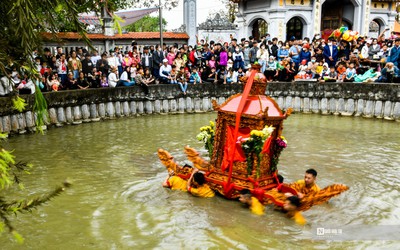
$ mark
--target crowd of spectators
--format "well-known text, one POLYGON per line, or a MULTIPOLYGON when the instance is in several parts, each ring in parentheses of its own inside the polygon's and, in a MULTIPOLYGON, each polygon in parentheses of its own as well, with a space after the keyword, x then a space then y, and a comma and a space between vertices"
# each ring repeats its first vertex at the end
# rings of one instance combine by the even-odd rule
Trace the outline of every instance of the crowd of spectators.
POLYGON ((139 85, 148 96, 148 86, 152 84, 177 84, 185 96, 188 84, 199 84, 206 82, 217 84, 226 84, 239 83, 251 64, 259 63, 268 81, 371 82, 399 82, 400 39, 392 32, 390 37, 386 38, 384 34, 385 30, 377 38, 361 37, 350 42, 341 39, 330 38, 326 40, 317 35, 313 38, 297 39, 293 37, 287 41, 279 41, 267 34, 258 41, 252 37, 243 38, 239 41, 231 36, 231 41, 222 44, 212 41, 198 40, 196 46, 175 44, 168 46, 162 45, 138 47, 136 43, 132 43, 130 51, 123 51, 118 47, 100 55, 95 51, 91 53, 83 48, 65 52, 60 46, 54 54, 46 47, 42 55, 33 55, 40 78, 35 80, 29 79, 27 74, 22 74, 15 68, 10 68, 8 74, 0 79, 0 96, 6 96, 13 88, 18 90, 20 94, 34 93, 36 86, 42 91, 52 91, 127 86, 139 85))

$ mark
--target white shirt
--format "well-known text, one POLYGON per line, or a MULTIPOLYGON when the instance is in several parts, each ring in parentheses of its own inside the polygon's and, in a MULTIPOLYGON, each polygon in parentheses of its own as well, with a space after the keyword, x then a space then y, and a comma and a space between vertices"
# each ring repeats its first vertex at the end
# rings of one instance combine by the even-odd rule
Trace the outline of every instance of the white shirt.
POLYGON ((128 81, 128 73, 125 71, 121 74, 120 79, 121 80, 128 81))
POLYGON ((114 56, 107 58, 108 62, 110 67, 117 67, 118 65, 118 58, 114 56))
POLYGON ((167 78, 169 76, 162 73, 164 72, 166 72, 170 73, 172 69, 171 66, 172 65, 168 65, 166 66, 163 64, 160 68, 159 72, 160 76, 165 77, 167 78))
POLYGON ((369 49, 367 45, 364 45, 361 50, 361 54, 363 58, 368 58, 369 56, 369 52, 368 54, 369 50, 369 49))
POLYGON ((95 56, 93 56, 92 55, 91 60, 94 65, 96 65, 97 61, 101 59, 101 56, 99 55, 95 56))
POLYGON ((10 81, 7 77, 8 76, 3 76, 0 80, 0 96, 3 96, 10 93, 13 89, 10 81))
POLYGON ((118 80, 118 79, 115 73, 111 72, 108 76, 108 81, 109 87, 116 87, 118 80))
POLYGON ((269 57, 269 54, 268 49, 259 49, 257 52, 257 58, 264 61, 268 61, 269 57))

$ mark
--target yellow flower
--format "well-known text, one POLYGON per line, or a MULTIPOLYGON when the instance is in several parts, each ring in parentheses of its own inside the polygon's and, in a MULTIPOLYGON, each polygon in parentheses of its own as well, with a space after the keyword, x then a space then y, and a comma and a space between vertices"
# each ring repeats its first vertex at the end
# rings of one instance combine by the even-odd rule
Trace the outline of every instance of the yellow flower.
POLYGON ((210 121, 210 126, 213 127, 215 126, 215 123, 212 121, 210 121))
POLYGON ((250 134, 251 136, 262 137, 264 136, 264 133, 262 131, 256 130, 252 130, 250 134))

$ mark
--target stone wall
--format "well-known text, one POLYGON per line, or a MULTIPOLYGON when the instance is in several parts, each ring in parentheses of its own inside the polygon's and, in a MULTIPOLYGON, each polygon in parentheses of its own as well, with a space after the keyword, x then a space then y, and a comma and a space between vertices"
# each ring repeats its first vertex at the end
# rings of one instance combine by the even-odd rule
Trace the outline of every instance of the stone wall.
POLYGON ((269 84, 266 94, 274 98, 282 109, 286 109, 291 106, 295 112, 329 114, 348 116, 362 116, 368 118, 372 117, 400 121, 400 84, 370 84, 348 83, 309 83, 305 82, 285 83, 275 82, 269 84))
MULTIPOLYGON (((230 96, 242 91, 242 85, 225 85, 200 84, 188 86, 188 95, 184 96, 177 85, 158 85, 150 86, 151 99, 146 98, 141 88, 137 86, 131 87, 92 89, 43 93, 48 103, 49 118, 47 122, 47 126, 62 126, 66 124, 78 124, 108 119, 146 114, 177 113, 196 113, 212 111, 212 100, 215 99, 221 104, 230 96)), ((372 117, 400 121, 400 84, 375 84, 329 83, 322 84, 302 82, 290 83, 275 82, 269 83, 266 94, 274 98, 283 110, 292 107, 297 112, 372 117)), ((28 106, 22 114, 12 109, 12 103, 11 98, 7 97, 0 98, 0 131, 10 133, 22 133, 35 130, 35 115, 32 109, 34 100, 32 95, 22 96, 27 100, 28 106)))

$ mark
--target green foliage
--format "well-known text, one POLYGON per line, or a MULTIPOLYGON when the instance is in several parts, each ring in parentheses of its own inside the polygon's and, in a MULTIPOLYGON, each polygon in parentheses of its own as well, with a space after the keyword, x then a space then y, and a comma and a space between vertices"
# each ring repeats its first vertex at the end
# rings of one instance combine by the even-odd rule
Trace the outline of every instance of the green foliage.
POLYGON ((35 95, 35 104, 34 102, 33 110, 36 114, 37 115, 36 120, 36 126, 39 132, 43 134, 43 127, 45 124, 45 119, 46 121, 48 117, 47 104, 47 103, 43 95, 38 86, 36 86, 35 95))
MULTIPOLYGON (((160 30, 159 23, 159 17, 152 17, 148 15, 141 19, 136 22, 125 27, 123 28, 127 31, 134 32, 156 32, 160 30)), ((163 27, 166 27, 167 23, 167 22, 163 17, 163 27)), ((164 32, 167 29, 163 29, 164 32)))
POLYGON ((15 200, 5 197, 9 193, 5 191, 16 183, 21 190, 25 187, 22 184, 19 175, 22 173, 30 174, 28 170, 33 166, 29 164, 15 161, 15 157, 11 152, 0 147, 0 232, 2 233, 6 227, 18 243, 23 243, 23 238, 14 228, 10 220, 10 216, 26 212, 32 212, 32 210, 49 201, 53 198, 61 194, 66 188, 70 187, 71 183, 66 182, 49 193, 38 196, 38 197, 20 200, 15 200))
POLYGON ((25 100, 17 95, 17 96, 14 97, 12 101, 13 101, 13 108, 18 111, 21 112, 25 109, 26 105, 27 105, 25 100))
POLYGON ((117 30, 119 34, 122 34, 122 28, 120 23, 124 23, 126 21, 122 19, 122 18, 115 14, 112 15, 113 23, 114 27, 113 25, 114 30, 117 30))

